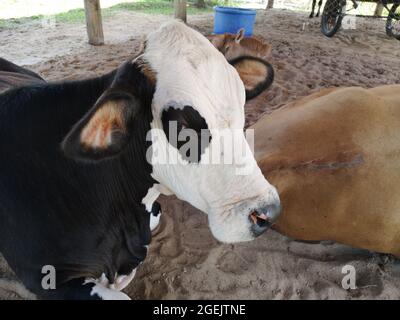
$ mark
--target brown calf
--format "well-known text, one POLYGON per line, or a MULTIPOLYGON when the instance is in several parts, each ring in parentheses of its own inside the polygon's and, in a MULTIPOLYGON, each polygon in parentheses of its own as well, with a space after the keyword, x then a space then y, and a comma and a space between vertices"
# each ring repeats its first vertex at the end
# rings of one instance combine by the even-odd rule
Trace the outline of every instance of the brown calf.
POLYGON ((270 55, 271 49, 270 45, 254 37, 244 37, 245 30, 241 28, 237 34, 233 34, 227 33, 219 35, 212 35, 206 36, 211 42, 219 51, 223 53, 227 60, 229 61, 241 56, 252 56, 261 58, 266 59, 270 55))

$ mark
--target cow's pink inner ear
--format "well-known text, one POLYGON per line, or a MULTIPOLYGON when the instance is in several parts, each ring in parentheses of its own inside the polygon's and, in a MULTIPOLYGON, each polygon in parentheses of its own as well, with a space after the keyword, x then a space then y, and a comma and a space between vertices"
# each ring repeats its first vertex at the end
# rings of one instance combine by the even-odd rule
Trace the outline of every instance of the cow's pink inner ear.
POLYGON ((236 43, 240 43, 241 41, 242 40, 243 40, 245 33, 245 32, 244 28, 241 28, 236 35, 235 40, 236 43))
POLYGON ((80 140, 81 144, 88 148, 95 149, 108 149, 113 143, 113 136, 115 133, 126 134, 126 122, 123 113, 126 101, 122 100, 117 101, 108 101, 101 106, 99 108, 93 115, 83 129, 80 135, 80 140))

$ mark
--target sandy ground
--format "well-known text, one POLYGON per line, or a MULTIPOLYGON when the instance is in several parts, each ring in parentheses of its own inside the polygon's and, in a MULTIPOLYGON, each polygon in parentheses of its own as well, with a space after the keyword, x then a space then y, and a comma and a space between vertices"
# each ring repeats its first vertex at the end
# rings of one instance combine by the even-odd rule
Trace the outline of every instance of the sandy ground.
MULTIPOLYGON (((400 262, 392 257, 355 249, 337 244, 307 244, 295 241, 272 231, 250 243, 231 245, 223 245, 214 240, 208 228, 206 216, 177 199, 162 197, 163 213, 160 227, 155 231, 149 254, 127 291, 132 298, 191 299, 357 299, 400 299, 400 262), (353 265, 356 270, 357 290, 342 290, 342 268, 346 265, 353 265)), ((276 71, 276 79, 271 89, 246 105, 247 124, 254 123, 263 113, 269 113, 295 98, 307 95, 324 87, 358 85, 366 88, 384 84, 400 83, 400 42, 386 37, 384 30, 384 22, 376 19, 357 19, 357 30, 343 30, 333 39, 326 38, 319 32, 319 20, 308 20, 305 14, 279 10, 258 13, 255 34, 269 41, 273 48, 271 61, 276 71)), ((136 51, 142 36, 170 17, 128 13, 121 13, 105 22, 106 46, 93 47, 86 44, 84 25, 58 25, 54 28, 44 28, 40 25, 21 26, 17 29, 0 31, 0 55, 17 63, 27 65, 48 80, 75 79, 101 74, 114 68, 136 51)), ((3 261, 0 265, 0 298, 29 298, 28 293, 20 286, 15 287, 11 281, 15 279, 3 261)), ((204 33, 211 33, 213 21, 211 14, 189 16, 189 24, 204 33)))

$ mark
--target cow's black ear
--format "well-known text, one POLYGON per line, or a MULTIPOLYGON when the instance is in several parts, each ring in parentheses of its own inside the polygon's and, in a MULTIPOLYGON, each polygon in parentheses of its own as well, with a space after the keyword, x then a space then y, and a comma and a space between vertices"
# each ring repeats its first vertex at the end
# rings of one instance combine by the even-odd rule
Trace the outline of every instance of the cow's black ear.
POLYGON ((96 104, 94 108, 76 124, 64 140, 62 144, 62 149, 67 156, 78 160, 100 160, 117 154, 121 151, 128 141, 129 137, 129 124, 140 109, 140 102, 134 97, 125 93, 113 93, 104 95, 96 104))
POLYGON ((229 61, 234 67, 235 67, 239 74, 244 84, 246 92, 246 100, 249 100, 257 96, 270 87, 273 82, 274 78, 274 69, 270 63, 260 58, 251 56, 242 56, 229 61))
POLYGON ((135 117, 146 108, 150 108, 151 98, 153 93, 152 84, 153 79, 149 79, 145 72, 143 72, 143 65, 138 66, 127 63, 119 68, 111 85, 101 96, 90 111, 73 127, 62 143, 62 149, 67 156, 74 159, 84 161, 91 161, 100 160, 114 156, 122 151, 131 137, 132 125, 135 117))

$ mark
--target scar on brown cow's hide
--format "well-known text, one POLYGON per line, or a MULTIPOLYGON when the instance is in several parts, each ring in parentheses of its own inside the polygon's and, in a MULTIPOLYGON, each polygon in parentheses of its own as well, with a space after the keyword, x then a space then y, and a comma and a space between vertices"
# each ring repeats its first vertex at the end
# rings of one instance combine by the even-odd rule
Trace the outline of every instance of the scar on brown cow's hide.
POLYGON ((104 149, 108 147, 112 144, 112 138, 113 134, 119 132, 124 133, 126 129, 125 123, 123 117, 123 112, 124 102, 122 101, 109 101, 106 103, 98 110, 96 112, 82 131, 80 138, 82 144, 87 147, 93 148, 104 149))
POLYGON ((286 161, 281 159, 281 156, 269 158, 261 161, 264 172, 270 174, 275 171, 290 170, 302 171, 306 170, 319 171, 333 171, 342 169, 346 169, 362 165, 364 162, 364 157, 362 153, 354 152, 340 152, 340 153, 322 158, 315 159, 311 160, 302 160, 286 161))

